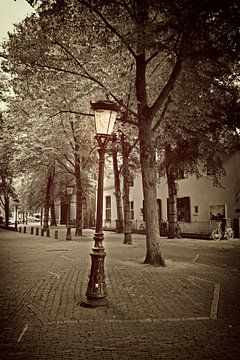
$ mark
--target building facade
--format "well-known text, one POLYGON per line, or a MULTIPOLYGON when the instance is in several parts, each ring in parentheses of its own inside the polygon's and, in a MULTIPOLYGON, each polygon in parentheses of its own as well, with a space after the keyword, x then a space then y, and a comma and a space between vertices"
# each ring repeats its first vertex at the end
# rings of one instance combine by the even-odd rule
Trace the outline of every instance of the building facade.
MULTIPOLYGON (((57 223, 61 225, 66 225, 68 221, 68 215, 71 223, 74 227, 76 220, 76 195, 77 194, 73 193, 68 200, 66 197, 59 198, 55 203, 55 214, 57 223)), ((96 201, 95 196, 84 199, 82 212, 83 228, 89 228, 94 227, 95 223, 95 215, 96 201)))
MULTIPOLYGON (((234 229, 235 237, 239 237, 240 215, 240 198, 239 194, 240 186, 240 153, 236 153, 227 159, 224 165, 226 173, 221 182, 221 187, 214 186, 211 178, 207 175, 200 178, 193 176, 183 179, 177 181, 177 214, 182 233, 186 234, 208 236, 220 220, 225 221, 227 225, 234 229)), ((134 180, 130 190, 130 207, 131 211, 132 231, 144 229, 145 225, 144 218, 144 206, 141 174, 139 173, 134 180)), ((105 180, 104 191, 104 196, 103 221, 106 229, 115 229, 117 217, 113 173, 105 180)), ((165 178, 160 178, 157 187, 157 199, 159 218, 159 223, 167 227, 168 191, 167 182, 165 178)))

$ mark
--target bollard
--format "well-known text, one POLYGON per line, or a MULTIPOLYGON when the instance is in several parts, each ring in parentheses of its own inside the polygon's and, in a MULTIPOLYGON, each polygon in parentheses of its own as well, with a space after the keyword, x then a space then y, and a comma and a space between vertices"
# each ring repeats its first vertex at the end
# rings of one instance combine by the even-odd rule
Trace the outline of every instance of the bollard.
POLYGON ((39 235, 39 228, 36 228, 36 235, 39 235))
POLYGON ((44 236, 44 229, 41 229, 41 236, 44 236))
POLYGON ((58 239, 58 230, 55 230, 54 235, 54 239, 58 239))
POLYGON ((21 233, 22 231, 21 225, 19 228, 19 232, 21 233))
POLYGON ((24 226, 23 229, 23 233, 26 233, 26 226, 24 226))
POLYGON ((31 234, 32 236, 34 232, 34 228, 32 227, 31 227, 31 234))
POLYGON ((50 231, 51 230, 47 229, 46 234, 47 237, 51 236, 50 235, 50 231))

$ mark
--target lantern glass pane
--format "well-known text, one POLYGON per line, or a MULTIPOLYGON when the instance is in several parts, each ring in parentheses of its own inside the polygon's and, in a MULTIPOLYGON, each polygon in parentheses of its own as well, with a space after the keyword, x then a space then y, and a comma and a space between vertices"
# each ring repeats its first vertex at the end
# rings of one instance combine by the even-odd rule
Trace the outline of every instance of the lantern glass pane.
POLYGON ((108 123, 109 115, 109 111, 100 109, 96 109, 98 110, 95 110, 95 115, 96 129, 96 133, 99 134, 107 134, 108 123))
POLYGON ((96 132, 98 134, 102 134, 111 135, 113 129, 117 114, 117 112, 109 110, 97 109, 95 111, 96 132))
POLYGON ((109 115, 110 115, 108 128, 108 132, 106 132, 110 135, 112 134, 116 118, 117 114, 117 112, 113 111, 111 111, 109 115))

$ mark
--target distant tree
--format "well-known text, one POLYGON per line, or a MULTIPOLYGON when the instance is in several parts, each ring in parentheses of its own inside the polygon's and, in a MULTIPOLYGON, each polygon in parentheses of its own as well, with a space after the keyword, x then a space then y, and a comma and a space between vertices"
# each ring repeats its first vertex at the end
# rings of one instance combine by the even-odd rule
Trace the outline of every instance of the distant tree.
MULTIPOLYGON (((79 94, 74 98, 71 97, 75 95, 72 89, 72 85, 67 76, 54 82, 51 73, 48 77, 42 78, 41 85, 37 86, 39 76, 43 75, 38 73, 36 77, 32 76, 30 85, 27 77, 20 73, 16 74, 19 80, 14 79, 12 83, 16 95, 13 99, 9 99, 9 123, 13 127, 16 134, 15 142, 18 149, 18 155, 15 159, 15 172, 19 175, 25 172, 38 173, 35 169, 49 168, 51 164, 56 162, 60 166, 73 178, 76 183, 76 236, 82 236, 82 218, 83 194, 90 194, 91 190, 87 191, 87 188, 91 182, 90 176, 93 171, 91 169, 91 164, 95 164, 95 155, 93 151, 92 141, 93 131, 93 116, 90 118, 92 121, 81 118, 84 114, 79 111, 78 105, 80 100, 83 107, 83 95, 79 94), (68 92, 70 96, 64 94, 68 92)), ((48 182, 47 177, 43 175, 42 179, 46 179, 46 189, 50 189, 42 201, 46 209, 45 214, 49 214, 49 209, 53 203, 53 197, 54 193, 51 189, 54 184, 53 178, 50 187, 47 186, 48 182)), ((47 218, 45 222, 47 225, 47 218)))
POLYGON ((118 160, 119 148, 117 141, 117 136, 115 135, 113 140, 113 144, 111 153, 112 153, 113 170, 114 178, 114 189, 116 200, 117 219, 116 220, 116 230, 119 234, 124 232, 124 219, 123 214, 122 197, 121 184, 120 175, 121 171, 118 160))
POLYGON ((10 198, 13 197, 15 192, 13 184, 13 174, 12 161, 14 156, 13 135, 9 130, 7 126, 5 112, 4 114, 0 113, 0 198, 1 204, 4 210, 5 216, 5 226, 7 227, 9 226, 10 208, 10 198))
POLYGON ((112 152, 113 162, 115 190, 117 210, 118 219, 117 217, 117 232, 124 232, 124 237, 123 244, 132 244, 131 231, 132 233, 131 226, 130 207, 130 203, 129 199, 131 178, 129 166, 130 145, 126 138, 125 134, 121 132, 118 137, 118 151, 116 144, 117 138, 116 134, 114 139, 115 143, 114 148, 112 152), (121 178, 122 180, 122 191, 121 188, 121 178))

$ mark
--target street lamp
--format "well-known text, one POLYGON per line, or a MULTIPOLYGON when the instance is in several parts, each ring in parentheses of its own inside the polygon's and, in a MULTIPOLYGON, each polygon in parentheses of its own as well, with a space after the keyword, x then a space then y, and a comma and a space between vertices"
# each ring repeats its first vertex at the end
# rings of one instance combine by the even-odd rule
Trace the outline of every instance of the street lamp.
POLYGON ((70 220, 71 208, 71 196, 73 193, 74 186, 72 185, 67 185, 67 227, 66 240, 72 240, 71 233, 71 225, 70 220))
POLYGON ((15 231, 19 230, 18 229, 18 209, 19 201, 18 199, 14 199, 15 211, 15 231))
POLYGON ((104 259, 106 255, 105 250, 102 243, 104 239, 102 221, 103 223, 103 193, 104 171, 104 167, 106 148, 107 145, 110 140, 117 114, 118 106, 114 103, 110 101, 98 101, 90 104, 95 114, 96 135, 95 137, 99 146, 98 150, 99 156, 98 186, 97 195, 96 230, 93 238, 95 242, 90 255, 91 257, 91 267, 88 285, 86 293, 86 298, 82 301, 81 305, 87 307, 92 307, 103 306, 107 304, 107 295, 104 268, 104 259))

